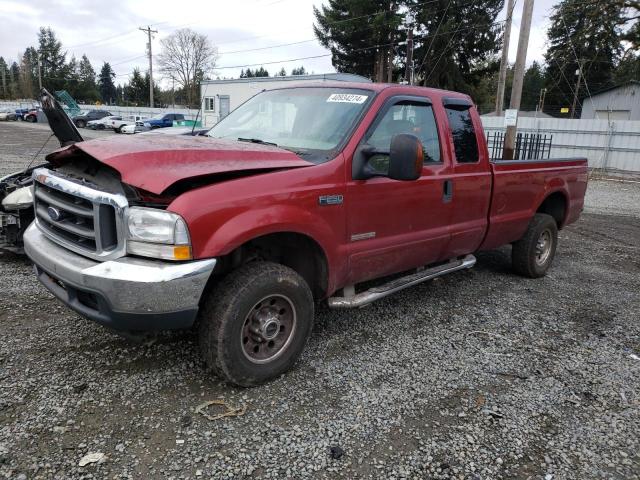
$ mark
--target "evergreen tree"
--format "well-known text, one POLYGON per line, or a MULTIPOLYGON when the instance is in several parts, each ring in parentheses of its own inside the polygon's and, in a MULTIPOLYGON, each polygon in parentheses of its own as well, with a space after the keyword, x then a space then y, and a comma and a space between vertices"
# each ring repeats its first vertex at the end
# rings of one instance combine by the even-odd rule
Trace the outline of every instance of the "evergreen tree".
POLYGON ((145 99, 148 95, 148 86, 145 84, 145 80, 142 76, 138 68, 134 68, 131 78, 128 83, 124 88, 126 101, 130 104, 136 105, 142 105, 146 104, 145 99))
MULTIPOLYGON (((588 94, 611 86, 614 82, 614 70, 622 52, 621 38, 622 10, 621 2, 585 2, 581 0, 563 0, 554 7, 548 34, 549 48, 545 54, 546 64, 546 84, 547 92, 544 110, 551 114, 558 114, 561 107, 571 107, 577 82, 577 72, 580 67, 583 75, 581 87, 577 97, 582 98, 588 94)), ((579 119, 580 108, 573 115, 579 119)))
POLYGON ((43 86, 51 91, 60 90, 65 86, 66 81, 65 79, 68 72, 67 66, 65 60, 66 53, 62 51, 62 45, 50 27, 41 27, 38 34, 38 54, 40 58, 42 81, 43 86))
POLYGON ((415 28, 414 71, 416 84, 460 91, 474 95, 474 89, 489 75, 498 70, 499 66, 496 56, 500 49, 502 25, 495 22, 504 4, 504 0, 479 0, 472 2, 465 0, 439 0, 435 2, 419 2, 413 11, 416 15, 415 28))
POLYGON ((297 68, 295 68, 293 69, 291 75, 307 75, 307 73, 304 67, 305 66, 301 66, 297 68))
POLYGON ((331 51, 333 66, 340 72, 356 73, 378 81, 386 81, 389 70, 393 68, 394 45, 404 38, 404 34, 399 27, 403 18, 398 9, 407 1, 397 2, 389 0, 329 0, 327 4, 318 8, 314 6, 314 33, 323 46, 331 51))
POLYGON ((4 58, 0 55, 0 98, 5 99, 10 99, 9 92, 9 83, 8 85, 9 77, 9 71, 8 66, 4 58))
POLYGON ((16 99, 23 97, 19 82, 21 72, 18 64, 14 61, 11 66, 9 70, 9 92, 10 98, 16 99))
POLYGON ((36 90, 38 87, 38 51, 33 47, 28 47, 23 54, 20 60, 19 76, 14 79, 19 83, 20 96, 23 98, 35 98, 36 90))
POLYGON ((268 71, 261 66, 258 70, 257 68, 255 72, 255 77, 269 77, 269 75, 268 71))
MULTIPOLYGON (((116 75, 109 63, 105 62, 102 67, 99 76, 98 85, 100 98, 104 104, 112 104, 118 99, 115 85, 113 81, 116 75)), ((93 71, 92 67, 90 71, 93 71)))
POLYGON ((284 67, 282 67, 278 73, 275 75, 278 76, 283 77, 287 75, 286 71, 284 67))
MULTIPOLYGON (((81 98, 85 103, 94 102, 101 98, 96 81, 96 72, 90 62, 86 55, 82 55, 82 58, 78 64, 77 73, 78 81, 76 99, 81 98)), ((110 79, 113 86, 113 78, 110 79)))
MULTIPOLYGON (((544 71, 538 63, 534 61, 530 67, 525 71, 521 101, 521 110, 528 111, 535 111, 540 98, 540 93, 545 84, 545 78, 544 71)), ((510 88, 509 90, 509 99, 510 97, 510 88)))

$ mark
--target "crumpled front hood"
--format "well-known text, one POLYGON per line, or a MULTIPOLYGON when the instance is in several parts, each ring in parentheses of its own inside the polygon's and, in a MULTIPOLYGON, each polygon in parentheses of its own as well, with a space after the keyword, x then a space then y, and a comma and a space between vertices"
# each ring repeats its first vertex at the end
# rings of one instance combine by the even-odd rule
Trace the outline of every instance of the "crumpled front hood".
POLYGON ((248 171, 261 171, 288 168, 312 166, 313 163, 303 160, 292 152, 273 146, 206 137, 136 135, 132 137, 109 137, 80 142, 52 153, 46 159, 55 164, 63 164, 67 158, 75 157, 79 150, 118 171, 123 182, 155 194, 160 194, 172 185, 182 180, 233 172, 248 171))

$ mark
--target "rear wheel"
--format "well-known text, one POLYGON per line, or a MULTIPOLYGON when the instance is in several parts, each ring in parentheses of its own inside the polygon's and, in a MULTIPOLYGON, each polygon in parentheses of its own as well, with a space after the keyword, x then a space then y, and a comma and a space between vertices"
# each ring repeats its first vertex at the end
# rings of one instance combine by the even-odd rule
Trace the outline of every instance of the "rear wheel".
POLYGON ((116 134, 117 132, 118 134, 122 133, 122 126, 121 126, 119 127, 118 127, 114 129, 116 134))
POLYGON ((521 275, 531 278, 536 278, 544 276, 550 268, 554 258, 557 245, 557 226, 554 218, 547 214, 536 214, 530 223, 527 230, 522 238, 513 244, 512 255, 512 266, 515 272, 521 275))
POLYGON ((217 374, 234 384, 247 387, 261 384, 282 374, 292 367, 302 352, 312 329, 314 312, 313 297, 309 287, 301 276, 293 270, 283 265, 267 262, 252 262, 241 267, 224 278, 206 301, 201 313, 199 334, 202 353, 207 365, 217 374))
POLYGON ((77 120, 75 124, 76 124, 76 127, 80 128, 84 128, 86 126, 86 122, 82 120, 77 120))

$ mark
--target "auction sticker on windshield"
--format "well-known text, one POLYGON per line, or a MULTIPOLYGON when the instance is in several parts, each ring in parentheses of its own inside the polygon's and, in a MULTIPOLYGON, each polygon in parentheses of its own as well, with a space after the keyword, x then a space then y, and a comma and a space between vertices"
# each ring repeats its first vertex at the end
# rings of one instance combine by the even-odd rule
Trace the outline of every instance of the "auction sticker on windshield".
POLYGON ((327 102, 350 103, 361 104, 365 102, 368 97, 367 95, 363 95, 342 93, 335 93, 328 96, 327 102))

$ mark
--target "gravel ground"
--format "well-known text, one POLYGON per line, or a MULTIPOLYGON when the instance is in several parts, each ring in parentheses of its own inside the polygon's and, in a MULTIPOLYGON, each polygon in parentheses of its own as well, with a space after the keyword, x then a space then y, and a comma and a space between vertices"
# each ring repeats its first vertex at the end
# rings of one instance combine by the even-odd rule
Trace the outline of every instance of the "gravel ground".
MULTIPOLYGON (((0 343, 0 478, 305 478, 614 479, 640 479, 640 264, 638 260, 640 228, 640 185, 600 182, 590 185, 586 212, 578 223, 561 232, 555 265, 547 277, 537 280, 521 279, 510 272, 509 248, 479 254, 476 268, 415 287, 358 311, 331 311, 321 306, 307 350, 294 370, 266 386, 247 390, 230 387, 204 371, 193 334, 165 334, 144 344, 133 344, 81 318, 59 304, 37 283, 25 258, 1 254, 0 343), (210 421, 194 409, 204 402, 220 398, 233 407, 246 407, 245 415, 210 421), (78 466, 87 453, 104 453, 102 462, 78 466)), ((0 169, 20 156, 20 147, 9 142, 6 127, 0 124, 0 169)), ((35 153, 42 142, 34 132, 23 151, 35 153)))

